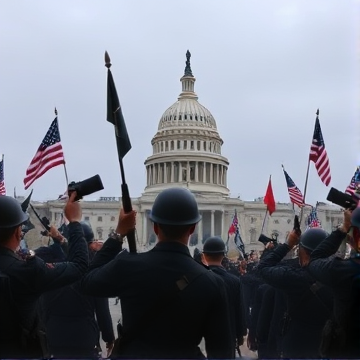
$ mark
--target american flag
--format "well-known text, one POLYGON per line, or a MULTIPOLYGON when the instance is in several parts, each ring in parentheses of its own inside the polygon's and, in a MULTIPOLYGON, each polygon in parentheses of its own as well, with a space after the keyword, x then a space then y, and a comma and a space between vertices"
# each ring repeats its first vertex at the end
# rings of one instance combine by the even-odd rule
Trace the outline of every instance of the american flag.
POLYGON ((360 184, 360 166, 358 166, 352 178, 350 183, 347 188, 346 187, 345 193, 352 195, 354 194, 360 184))
POLYGON ((0 195, 6 195, 6 191, 4 177, 4 156, 0 162, 0 195))
POLYGON ((236 246, 243 256, 245 256, 245 247, 240 235, 238 219, 237 214, 236 208, 235 210, 234 216, 232 222, 232 223, 229 228, 228 234, 228 238, 227 243, 227 245, 231 237, 233 237, 234 242, 236 246))
POLYGON ((291 202, 301 207, 302 206, 304 206, 304 201, 303 196, 301 192, 294 182, 287 173, 283 167, 283 169, 287 185, 289 195, 290 199, 291 202))
POLYGON ((321 130, 319 119, 317 114, 312 143, 310 151, 309 159, 314 162, 319 176, 322 182, 327 186, 330 184, 331 179, 330 166, 324 141, 321 130))
POLYGON ((53 121, 49 129, 30 164, 26 172, 26 175, 24 181, 25 189, 27 189, 35 180, 39 178, 44 174, 50 169, 54 167, 65 163, 64 155, 63 153, 60 136, 57 117, 53 121))
POLYGON ((306 230, 312 228, 321 228, 321 224, 317 216, 317 211, 316 207, 312 207, 311 211, 307 219, 306 225, 306 230))

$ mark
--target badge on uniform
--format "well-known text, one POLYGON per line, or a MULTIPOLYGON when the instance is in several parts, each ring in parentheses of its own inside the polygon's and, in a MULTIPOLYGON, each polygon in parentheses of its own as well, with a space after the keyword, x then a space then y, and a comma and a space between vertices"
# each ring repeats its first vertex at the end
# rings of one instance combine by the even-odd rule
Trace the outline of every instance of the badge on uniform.
POLYGON ((16 253, 21 259, 25 261, 35 257, 35 252, 33 250, 25 249, 19 249, 16 253))

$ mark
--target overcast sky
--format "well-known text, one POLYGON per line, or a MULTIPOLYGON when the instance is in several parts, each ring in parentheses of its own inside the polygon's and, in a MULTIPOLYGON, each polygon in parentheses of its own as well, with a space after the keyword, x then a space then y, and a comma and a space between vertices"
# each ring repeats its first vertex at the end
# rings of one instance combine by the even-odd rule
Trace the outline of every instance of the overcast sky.
MULTIPOLYGON (((196 78, 195 89, 201 103, 212 112, 224 144, 221 153, 229 159, 228 186, 232 196, 250 200, 264 195, 270 173, 276 201, 289 202, 285 180, 281 167, 282 163, 299 188, 303 191, 308 158, 314 127, 316 109, 320 107, 320 121, 331 167, 332 180, 330 185, 344 191, 360 161, 359 102, 359 1, 343 0, 247 0, 180 0, 131 0, 26 1, 8 0, 0 4, 0 153, 5 153, 5 178, 8 196, 16 185, 18 195, 26 195, 23 185, 23 179, 27 168, 54 117, 54 106, 58 108, 60 132, 70 181, 78 181, 99 173, 106 189, 91 197, 120 196, 120 177, 113 126, 106 121, 106 69, 104 65, 104 51, 108 50, 113 65, 112 70, 133 148, 123 160, 131 197, 140 197, 146 184, 145 159, 152 154, 151 139, 155 134, 162 113, 174 102, 181 91, 180 78, 184 71, 186 49, 191 51, 191 67, 196 78)), ((35 201, 53 199, 66 190, 63 166, 52 169, 33 184, 35 201)), ((311 163, 307 199, 308 203, 325 200, 329 190, 320 180, 311 163)))

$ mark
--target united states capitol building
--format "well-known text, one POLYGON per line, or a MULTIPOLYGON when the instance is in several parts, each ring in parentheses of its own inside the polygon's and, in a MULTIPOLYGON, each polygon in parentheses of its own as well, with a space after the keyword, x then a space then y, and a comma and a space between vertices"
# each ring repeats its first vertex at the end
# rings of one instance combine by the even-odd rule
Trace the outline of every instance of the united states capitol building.
MULTIPOLYGON (((182 90, 176 102, 169 107, 160 118, 157 131, 151 141, 153 153, 145 160, 146 176, 146 186, 142 195, 132 199, 133 208, 137 211, 137 233, 139 249, 155 242, 156 238, 148 216, 155 198, 159 192, 168 187, 185 187, 193 192, 198 202, 202 218, 190 242, 201 249, 203 240, 212 235, 220 235, 226 242, 229 228, 236 210, 238 217, 241 236, 247 250, 263 250, 263 245, 258 240, 261 231, 266 209, 262 198, 252 201, 244 201, 238 198, 231 198, 227 182, 227 173, 230 166, 226 154, 222 154, 223 141, 217 129, 216 121, 209 110, 199 103, 194 87, 196 79, 193 75, 190 64, 190 52, 187 56, 185 72, 181 79, 182 90)), ((116 228, 119 210, 119 198, 103 198, 96 201, 82 201, 83 218, 91 223, 96 237, 100 240, 105 240, 112 229, 116 228)), ((265 223, 263 233, 268 236, 276 235, 280 242, 284 240, 287 234, 292 228, 294 213, 292 203, 277 203, 275 212, 265 223)), ((339 208, 321 202, 317 208, 319 220, 326 231, 330 231, 342 221, 342 213, 339 208)), ((32 203, 42 216, 46 216, 54 223, 58 223, 62 216, 63 201, 51 201, 43 203, 32 203)), ((38 221, 30 209, 31 222, 37 225, 38 221)), ((39 237, 39 228, 28 233, 32 233, 39 237)), ((310 210, 306 209, 304 212, 303 223, 310 210)))

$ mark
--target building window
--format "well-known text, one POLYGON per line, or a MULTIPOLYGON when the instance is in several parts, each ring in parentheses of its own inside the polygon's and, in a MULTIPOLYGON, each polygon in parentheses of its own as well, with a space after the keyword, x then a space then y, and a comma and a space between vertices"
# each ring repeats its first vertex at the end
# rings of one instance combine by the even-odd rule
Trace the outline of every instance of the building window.
POLYGON ((204 146, 204 151, 207 151, 206 143, 205 140, 203 144, 204 146))
POLYGON ((201 145, 200 141, 197 141, 197 150, 200 151, 200 147, 201 145))
POLYGON ((84 221, 89 221, 90 219, 90 217, 89 216, 85 216, 84 219, 84 221))
POLYGON ((168 151, 169 149, 169 143, 167 140, 165 143, 165 151, 168 151))
POLYGON ((103 239, 103 230, 100 228, 97 229, 98 239, 101 240, 103 239))
POLYGON ((111 216, 111 221, 115 221, 115 216, 111 216))
POLYGON ((187 141, 185 139, 184 144, 184 149, 187 149, 187 141))
POLYGON ((256 238, 256 230, 253 228, 251 228, 250 231, 250 243, 256 243, 257 239, 256 238))
POLYGON ((180 140, 178 140, 177 143, 177 149, 180 150, 181 146, 180 140))
POLYGON ((171 150, 174 150, 174 141, 171 141, 171 150))
POLYGON ((194 150, 194 141, 191 141, 190 145, 190 149, 193 150, 194 150))
POLYGON ((98 222, 102 222, 102 216, 98 216, 98 220, 97 218, 98 222))

